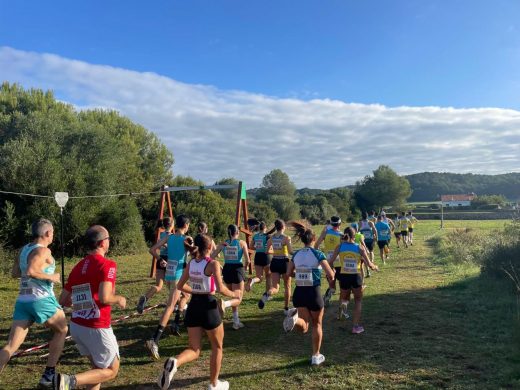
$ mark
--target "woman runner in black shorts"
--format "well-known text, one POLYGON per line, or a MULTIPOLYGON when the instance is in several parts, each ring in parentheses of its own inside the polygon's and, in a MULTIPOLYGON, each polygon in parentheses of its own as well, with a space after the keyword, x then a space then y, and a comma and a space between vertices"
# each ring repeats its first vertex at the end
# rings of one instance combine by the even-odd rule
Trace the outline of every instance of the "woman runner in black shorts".
POLYGON ((254 264, 255 266, 255 273, 256 277, 249 279, 245 286, 245 290, 249 292, 254 284, 263 282, 262 281, 265 274, 266 286, 265 293, 267 293, 271 286, 271 279, 270 264, 272 259, 272 255, 268 253, 267 244, 271 234, 274 232, 274 227, 271 231, 267 232, 266 222, 260 221, 257 227, 258 232, 252 237, 251 247, 255 250, 254 264))
POLYGON ((177 285, 180 290, 193 295, 187 309, 185 321, 188 331, 188 339, 189 347, 175 357, 171 357, 166 360, 163 370, 158 380, 159 387, 164 390, 168 389, 177 370, 180 366, 195 360, 199 357, 201 348, 201 340, 204 332, 208 337, 212 349, 210 359, 210 383, 207 389, 214 390, 229 390, 229 382, 218 380, 223 354, 223 346, 224 330, 221 315, 218 308, 219 304, 215 296, 215 291, 235 299, 241 299, 241 290, 232 291, 227 288, 222 281, 220 264, 209 257, 212 239, 206 235, 198 234, 194 241, 187 240, 186 245, 193 258, 185 269, 177 285))
POLYGON ((311 365, 318 365, 324 362, 325 358, 320 352, 321 343, 323 334, 322 329, 322 322, 324 311, 324 303, 320 288, 321 280, 321 269, 323 268, 328 278, 333 280, 334 276, 334 272, 330 266, 324 253, 319 250, 313 248, 316 237, 311 227, 298 222, 291 222, 289 223, 296 232, 295 236, 306 246, 296 252, 288 266, 288 274, 291 275, 294 271, 296 286, 293 296, 293 304, 295 308, 291 309, 283 324, 285 331, 289 332, 295 327, 303 333, 307 332, 311 323, 312 327, 312 350, 311 365))

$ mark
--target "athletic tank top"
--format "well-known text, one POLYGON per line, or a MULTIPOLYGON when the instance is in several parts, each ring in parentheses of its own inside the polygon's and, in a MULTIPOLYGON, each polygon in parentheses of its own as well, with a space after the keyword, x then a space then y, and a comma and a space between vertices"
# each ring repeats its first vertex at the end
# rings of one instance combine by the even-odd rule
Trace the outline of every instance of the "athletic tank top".
MULTIPOLYGON (((334 251, 336 248, 341 242, 342 235, 341 232, 333 229, 327 229, 325 237, 323 242, 324 244, 324 250, 327 255, 327 258, 330 260, 332 256, 334 251)), ((335 258, 334 261, 336 260, 335 258)))
MULTIPOLYGON (((43 246, 39 244, 34 244, 30 243, 22 248, 19 258, 19 264, 21 272, 20 288, 17 300, 21 302, 33 302, 43 298, 54 296, 53 283, 47 280, 42 280, 30 277, 26 275, 28 267, 28 258, 31 252, 35 249, 43 246)), ((52 257, 52 264, 46 266, 42 271, 47 274, 53 274, 55 270, 55 261, 52 257)))
POLYGON ((399 223, 400 229, 401 231, 405 231, 409 228, 408 227, 409 222, 407 218, 403 218, 401 219, 400 220, 400 225, 399 223))
POLYGON ((184 246, 185 235, 170 234, 168 240, 167 255, 168 259, 167 262, 166 273, 167 277, 173 277, 178 274, 178 271, 183 269, 186 262, 187 252, 184 246))
MULTIPOLYGON (((160 249, 160 255, 163 256, 167 256, 168 254, 168 249, 167 245, 163 245, 160 249)), ((161 240, 166 236, 170 234, 169 232, 165 231, 164 231, 160 233, 159 240, 161 240)))
POLYGON ((213 275, 209 276, 205 275, 205 267, 213 260, 208 257, 201 260, 197 260, 193 259, 188 263, 189 271, 189 285, 191 286, 193 294, 210 294, 214 293, 216 289, 213 275))
POLYGON ((305 248, 298 250, 294 255, 292 260, 295 266, 295 278, 296 286, 301 287, 307 287, 320 286, 321 282, 321 272, 322 268, 319 262, 326 260, 324 253, 309 247, 305 247, 305 248))
POLYGON ((273 235, 271 238, 272 245, 273 249, 273 257, 278 258, 284 258, 289 256, 287 245, 283 244, 286 236, 282 234, 278 234, 280 235, 273 235))
POLYGON ((223 252, 224 256, 225 264, 241 264, 242 262, 243 250, 238 239, 228 240, 225 241, 227 245, 223 247, 223 252))
POLYGON ((341 274, 356 274, 360 273, 361 269, 362 258, 359 249, 359 245, 354 243, 344 242, 340 245, 339 254, 341 270, 341 274))
POLYGON ((358 231, 362 234, 363 234, 365 241, 373 241, 374 237, 373 232, 368 220, 362 220, 360 226, 360 230, 358 231))
POLYGON ((265 253, 267 249, 266 246, 268 240, 268 236, 264 233, 258 233, 253 236, 253 244, 255 251, 261 253, 265 253))
POLYGON ((381 241, 389 240, 391 235, 390 227, 386 222, 378 221, 375 226, 377 231, 378 236, 378 240, 381 241))

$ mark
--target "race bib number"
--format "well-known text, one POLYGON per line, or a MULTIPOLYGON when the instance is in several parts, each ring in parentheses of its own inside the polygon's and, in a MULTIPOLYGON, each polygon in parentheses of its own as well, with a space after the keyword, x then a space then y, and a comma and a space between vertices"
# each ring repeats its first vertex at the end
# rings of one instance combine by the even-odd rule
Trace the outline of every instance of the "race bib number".
POLYGON ((381 229, 381 234, 382 236, 386 236, 390 235, 390 231, 386 229, 382 230, 381 229))
POLYGON ((89 283, 78 285, 72 287, 72 293, 71 298, 73 306, 74 311, 90 310, 95 307, 95 304, 92 295, 90 285, 89 283))
POLYGON ((258 249, 263 249, 263 242, 260 240, 256 240, 255 239, 254 244, 255 249, 260 250, 258 249))
POLYGON ((29 278, 25 276, 24 276, 21 278, 19 295, 32 295, 35 293, 35 289, 31 286, 29 278))
POLYGON ((297 269, 296 269, 295 273, 296 285, 299 286, 313 286, 313 282, 312 271, 311 269, 301 268, 297 269))
POLYGON ((167 262, 166 271, 166 277, 171 277, 171 278, 175 277, 176 271, 177 271, 178 261, 169 261, 167 262))
POLYGON ((236 246, 228 246, 224 247, 224 255, 226 260, 237 261, 238 259, 238 247, 236 246))
POLYGON ((273 249, 277 250, 281 250, 282 248, 282 241, 280 240, 275 240, 277 241, 272 241, 272 243, 273 249))
POLYGON ((200 278, 190 277, 190 283, 192 290, 193 293, 205 293, 209 292, 209 290, 205 288, 205 286, 202 278, 200 278))
POLYGON ((363 231, 364 238, 367 240, 371 240, 372 238, 372 231, 363 231))
POLYGON ((357 264, 358 264, 357 260, 353 259, 345 259, 343 265, 343 272, 352 274, 353 273, 357 273, 357 264))

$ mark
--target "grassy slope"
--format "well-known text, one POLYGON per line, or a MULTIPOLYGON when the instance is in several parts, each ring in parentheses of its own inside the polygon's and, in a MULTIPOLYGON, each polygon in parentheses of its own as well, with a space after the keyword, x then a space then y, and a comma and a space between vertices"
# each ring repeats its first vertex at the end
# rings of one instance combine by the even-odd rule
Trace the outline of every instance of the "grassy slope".
MULTIPOLYGON (((282 296, 270 301, 263 312, 255 306, 261 292, 257 285, 253 294, 246 295, 241 310, 241 317, 246 326, 242 331, 234 331, 227 320, 222 378, 229 380, 233 389, 294 389, 302 387, 321 389, 342 389, 355 387, 359 389, 511 388, 518 386, 519 358, 514 353, 516 339, 512 333, 514 310, 510 297, 497 298, 501 287, 494 282, 480 280, 476 266, 448 268, 431 264, 432 254, 426 240, 438 233, 438 221, 420 223, 416 229, 416 245, 406 250, 393 248, 389 264, 367 281, 363 311, 364 335, 350 335, 351 322, 335 320, 336 301, 325 315, 323 351, 327 360, 323 367, 310 368, 310 335, 285 334, 282 329, 282 296)), ((119 377, 104 388, 123 389, 155 389, 154 383, 162 363, 151 361, 143 346, 143 340, 151 335, 156 325, 158 311, 134 318, 114 327, 119 341, 123 362, 119 377)), ((45 362, 38 354, 12 360, 0 378, 0 389, 34 388, 45 362)), ((149 256, 137 256, 119 260, 119 290, 134 302, 150 282, 145 276, 149 265, 149 256)), ((209 351, 207 343, 200 360, 180 369, 175 379, 175 388, 205 389, 208 381, 209 351)), ((6 340, 18 282, 2 277, 0 281, 0 299, 7 303, 0 308, 0 340, 6 340)), ((59 368, 67 373, 87 369, 84 359, 80 358, 72 344, 68 342, 59 368)), ((179 353, 188 342, 185 334, 179 338, 165 337, 161 343, 161 355, 167 356, 179 353)), ((446 221, 447 228, 468 226, 478 228, 491 229, 504 223, 499 221, 446 221)), ((25 348, 48 338, 48 333, 41 326, 31 330, 25 348)), ((122 311, 114 311, 114 317, 121 315, 122 311)), ((162 294, 152 304, 166 296, 162 294)))

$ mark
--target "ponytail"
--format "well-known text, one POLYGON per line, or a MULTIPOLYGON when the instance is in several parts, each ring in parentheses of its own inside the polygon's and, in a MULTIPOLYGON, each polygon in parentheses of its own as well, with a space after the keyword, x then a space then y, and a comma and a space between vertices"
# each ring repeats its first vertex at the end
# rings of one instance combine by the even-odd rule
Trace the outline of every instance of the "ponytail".
POLYGON ((239 231, 239 230, 238 226, 234 224, 230 224, 227 230, 229 239, 232 239, 239 231))
POLYGON ((351 240, 355 238, 355 230, 351 227, 347 227, 346 229, 345 227, 343 239, 349 241, 347 240, 351 240))
POLYGON ((204 256, 207 252, 207 251, 211 249, 212 245, 212 238, 205 234, 199 234, 194 238, 187 236, 184 241, 184 246, 190 253, 193 258, 204 256))
POLYGON ((309 222, 305 221, 291 221, 287 223, 295 232, 294 237, 299 240, 305 245, 310 245, 317 238, 309 222))

